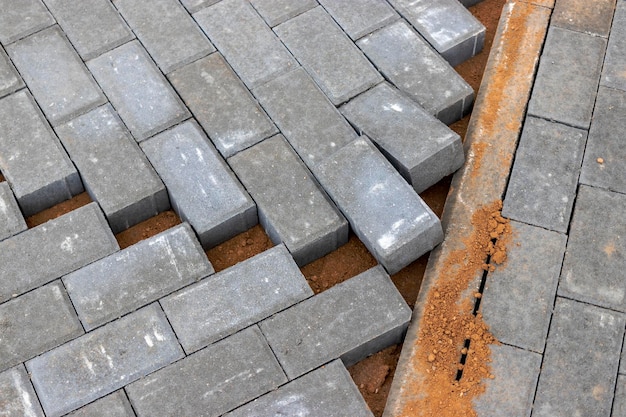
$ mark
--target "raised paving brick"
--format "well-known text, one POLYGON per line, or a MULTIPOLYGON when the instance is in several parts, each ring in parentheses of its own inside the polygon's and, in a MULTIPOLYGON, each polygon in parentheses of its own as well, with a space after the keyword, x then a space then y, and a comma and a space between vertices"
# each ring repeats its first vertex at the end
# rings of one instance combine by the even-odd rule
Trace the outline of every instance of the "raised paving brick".
POLYGON ((214 417, 219 416, 233 409, 239 405, 275 389, 286 381, 284 374, 257 326, 254 326, 214 344, 178 362, 132 384, 126 388, 130 399, 138 416, 172 416, 177 415, 214 417))
POLYGON ((120 232, 169 208, 170 204, 165 187, 143 153, 117 116, 110 105, 105 105, 55 128, 59 137, 81 175, 85 187, 93 200, 98 202, 105 214, 114 233, 120 232))
POLYGON ((112 4, 109 0, 82 0, 78 2, 71 0, 44 0, 46 4, 73 45, 82 58, 86 61, 112 49, 134 38, 133 34, 112 4))
POLYGON ((24 89, 0 100, 0 169, 8 181, 25 216, 31 215, 67 199, 83 191, 83 186, 77 171, 29 94, 24 89))
POLYGON ((189 117, 189 113, 177 95, 142 47, 137 41, 132 41, 88 62, 87 65, 117 111, 136 139, 141 141, 189 117))
POLYGON ((550 25, 600 36, 607 37, 611 28, 611 24, 616 2, 616 0, 601 0, 594 2, 593 7, 589 7, 589 3, 585 0, 557 0, 555 4, 552 18, 550 25))
POLYGON ((161 304, 181 343, 186 352, 192 352, 235 333, 240 330, 313 295, 308 283, 283 245, 279 245, 225 270, 194 285, 188 287, 161 300, 161 304))
POLYGON ((2 47, 0 47, 0 98, 11 93, 24 86, 24 83, 2 47))
POLYGON ((620 0, 617 4, 605 57, 603 70, 601 84, 606 86, 620 89, 626 92, 626 71, 623 70, 626 68, 626 54, 623 52, 626 51, 626 2, 620 0))
POLYGON ((0 43, 6 45, 18 39, 29 35, 35 32, 54 24, 54 20, 41 0, 22 0, 18 1, 12 0, 0 0, 0 10, 3 10, 0 14, 0 43))
POLYGON ((316 0, 250 0, 250 2, 271 28, 277 25, 317 6, 318 4, 316 0))
POLYGON ((131 27, 139 39, 164 73, 168 73, 177 68, 215 51, 214 48, 188 13, 180 4, 178 0, 153 0, 149 2, 139 2, 132 0, 114 0, 114 4, 131 27))
POLYGON ((33 388, 30 382, 29 377, 23 365, 19 365, 15 367, 0 373, 0 414, 4 417, 45 417, 33 388))
POLYGON ((456 0, 390 0, 390 2, 445 59, 453 66, 457 65, 477 54, 482 50, 485 37, 485 27, 460 3, 456 0))
POLYGON ((345 146, 318 166, 315 172, 318 180, 347 218, 356 234, 379 262, 392 274, 403 268, 440 243, 444 237, 440 222, 436 216, 411 187, 366 137, 362 137, 345 146))
MULTIPOLYGON (((183 357, 183 353, 162 311, 157 304, 153 304, 138 311, 43 354, 26 363, 34 386, 47 417, 58 417, 112 392, 150 373, 183 357)), ((161 396, 169 401, 172 396, 161 396)))
POLYGON ((277 26, 274 30, 285 44, 324 92, 333 104, 338 105, 366 90, 377 83, 383 80, 381 76, 371 64, 322 7, 317 7, 277 26))
POLYGON ((218 52, 186 66, 170 74, 169 79, 224 158, 228 158, 236 153, 257 143, 263 139, 277 133, 277 129, 224 59, 218 52))
POLYGON ((230 158, 229 163, 257 204, 260 223, 274 243, 283 242, 291 253, 298 265, 304 265, 327 254, 347 242, 349 229, 347 222, 334 205, 320 188, 313 176, 287 142, 282 135, 277 135, 258 144, 230 158))
POLYGON ((340 108, 341 112, 357 129, 376 143, 383 153, 419 194, 462 166, 464 161, 464 152, 460 136, 434 117, 428 114, 420 106, 387 83, 382 83, 357 97, 340 108))
POLYGON ((260 102, 277 125, 288 141, 310 169, 342 147, 358 137, 355 132, 310 77, 303 69, 298 69, 258 88, 254 92, 260 102))
POLYGON ((561 295, 626 312, 626 283, 623 279, 623 272, 626 268, 626 259, 622 255, 626 249, 626 242, 620 237, 626 235, 626 195, 621 194, 582 185, 579 190, 571 225, 569 238, 558 291, 561 295))
POLYGON ((186 224, 182 224, 84 267, 64 277, 63 281, 72 300, 81 321, 87 331, 132 311, 195 281, 210 275, 214 271, 190 227, 186 224))
POLYGON ((612 410, 612 416, 621 416, 626 415, 626 376, 622 375, 618 375, 616 386, 615 395, 612 410))
POLYGON ((156 136, 142 144, 143 149, 152 164, 165 183, 169 193, 172 206, 183 220, 189 222, 199 236, 200 241, 205 248, 214 246, 248 229, 258 223, 256 205, 209 141, 195 121, 188 121, 156 136))
POLYGON ((533 417, 609 416, 614 392, 625 321, 622 314, 575 301, 558 298, 556 304, 543 362, 533 409, 533 417))
POLYGON ((0 242, 0 302, 4 302, 12 297, 33 289, 94 261, 110 254, 118 249, 117 243, 96 203, 92 203, 0 242))
POLYGON ((297 66, 296 62, 281 42, 247 1, 241 0, 224 0, 193 15, 195 19, 250 90, 297 66))
POLYGON ((527 112, 532 115, 564 123, 575 127, 588 128, 591 120, 592 112, 598 86, 607 39, 556 27, 551 27, 548 33, 527 112))
POLYGON ((418 103, 429 113, 435 116, 448 125, 460 119, 470 110, 473 99, 473 91, 469 84, 416 33, 403 21, 398 21, 358 41, 357 44, 382 73, 397 87, 418 103))
POLYGON ((515 222, 511 222, 514 233, 507 255, 507 264, 505 268, 498 268, 493 272, 489 273, 481 304, 481 312, 493 335, 501 342, 539 353, 543 352, 565 249, 566 235, 515 222), (516 300, 526 300, 522 304, 516 300))
POLYGON ((367 0, 349 3, 341 0, 320 0, 320 3, 326 10, 337 22, 348 35, 351 39, 356 40, 400 18, 395 11, 386 1, 374 0, 367 0))
POLYGON ((46 351, 74 338, 84 333, 64 288, 60 281, 56 281, 0 305, 0 322, 2 329, 0 336, 0 370, 6 369, 46 351))
POLYGON ((577 183, 584 151, 587 131, 536 118, 528 117, 523 128, 508 186, 503 208, 503 216, 563 233, 567 232, 576 193, 577 183))
POLYGON ((234 411, 225 415, 224 417, 244 417, 248 416, 263 417, 290 416, 309 416, 342 417, 346 416, 357 417, 369 417, 373 415, 345 367, 340 361, 336 360, 273 391, 234 411))
POLYGON ((129 402, 123 390, 121 390, 113 393, 81 408, 78 410, 67 415, 67 417, 91 417, 95 416, 102 417, 136 417, 129 402))
POLYGON ((319 294, 273 316, 260 323, 261 329, 290 380, 294 379, 330 361, 341 358, 347 367, 386 347, 401 341, 411 316, 411 311, 385 271, 379 265, 319 294))
POLYGON ((219 2, 221 0, 181 0, 181 2, 187 9, 190 13, 194 13, 199 10, 203 8, 219 2))
POLYGON ((27 229, 26 223, 13 194, 7 182, 0 182, 0 241, 19 233, 27 229))
POLYGON ((42 110, 52 125, 62 123, 97 106, 105 103, 106 99, 74 50, 59 28, 55 26, 30 36, 7 47, 7 51, 42 110))

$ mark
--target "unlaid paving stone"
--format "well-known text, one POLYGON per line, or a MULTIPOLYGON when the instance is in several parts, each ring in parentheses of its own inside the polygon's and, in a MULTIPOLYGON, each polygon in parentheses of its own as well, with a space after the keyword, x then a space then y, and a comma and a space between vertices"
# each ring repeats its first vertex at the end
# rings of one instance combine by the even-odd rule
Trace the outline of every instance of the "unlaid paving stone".
POLYGON ((2 47, 0 47, 0 98, 11 93, 24 86, 24 83, 2 47))
POLYGON ((366 135, 375 142, 383 153, 419 194, 462 166, 464 161, 464 152, 460 136, 427 112, 417 104, 387 83, 382 83, 360 95, 341 107, 341 112, 361 133, 366 135))
POLYGON ((277 135, 242 152, 227 160, 257 204, 260 223, 275 244, 283 242, 298 264, 305 265, 347 243, 349 230, 348 223, 327 196, 319 187, 313 176, 287 142, 282 135, 277 135))
POLYGON ((92 203, 0 242, 0 302, 40 286, 110 254, 118 249, 117 243, 96 203, 92 203))
POLYGON ((563 233, 567 232, 576 193, 576 188, 585 147, 587 132, 561 124, 527 116, 519 143, 502 210, 503 216, 563 233))
POLYGON ((548 33, 539 66, 531 98, 528 107, 528 114, 582 128, 588 128, 590 123, 599 81, 607 39, 557 27, 551 27, 548 33))
POLYGON ((190 227, 186 224, 182 224, 84 267, 64 277, 63 281, 84 327, 88 331, 162 297, 188 284, 212 274, 214 271, 190 227))
POLYGON ((275 389, 286 382, 286 378, 271 350, 257 326, 253 326, 208 347, 188 357, 130 385, 126 389, 130 399, 138 416, 171 416, 176 415, 213 417, 222 415, 240 405, 275 389))
POLYGON ((247 86, 252 89, 294 68, 298 65, 281 42, 247 1, 241 0, 223 0, 218 3, 195 14, 194 17, 213 43, 225 57, 234 70, 247 86))
POLYGON ((382 73, 397 87, 418 103, 428 112, 447 124, 452 123, 460 119, 470 110, 474 94, 472 89, 469 85, 443 58, 428 45, 425 40, 409 27, 405 21, 401 20, 385 27, 359 40, 357 44, 382 73))
POLYGON ((0 182, 0 241, 19 233, 27 229, 26 223, 13 194, 7 182, 0 182))
POLYGON ((168 190, 172 206, 179 216, 190 224, 198 235, 203 247, 208 248, 216 245, 250 228, 258 223, 256 206, 254 202, 222 158, 211 144, 195 121, 188 121, 158 135, 142 144, 142 148, 164 182, 168 190))
POLYGON ((143 48, 137 41, 132 41, 119 47, 88 62, 87 65, 119 114, 137 141, 143 140, 189 117, 189 113, 177 95, 143 48))
POLYGON ((219 53, 214 53, 207 57, 190 64, 170 74, 169 79, 224 158, 229 157, 276 133, 277 129, 237 76, 219 53))
POLYGON ((440 221, 411 187, 366 137, 362 137, 343 147, 332 156, 319 165, 315 172, 318 180, 347 218, 356 234, 374 256, 390 274, 397 272, 440 243, 443 237, 440 221))
POLYGON ((625 320, 622 314, 587 304, 561 298, 557 298, 556 304, 543 362, 533 409, 533 416, 539 417, 582 416, 609 416, 615 387, 620 350, 624 333, 625 320))
POLYGON ((339 0, 320 0, 320 3, 342 28, 352 40, 358 39, 398 19, 399 15, 395 11, 385 0, 368 0, 350 3, 339 0))
POLYGON ((309 415, 314 416, 337 417, 349 416, 354 417, 369 417, 373 415, 345 367, 338 359, 281 387, 275 391, 269 393, 225 415, 224 417, 250 417, 301 416, 309 415))
MULTIPOLYGON (((48 417, 58 417, 106 395, 183 357, 183 352, 162 311, 157 304, 153 304, 28 361, 26 365, 39 399, 48 417)), ((168 402, 173 396, 163 396, 168 402)))
POLYGON ((350 366, 365 357, 402 340, 411 316, 411 311, 386 273, 381 267, 377 266, 271 317, 260 323, 261 329, 290 380, 298 377, 337 358, 341 358, 346 366, 350 366))
POLYGON ((54 20, 41 0, 25 0, 17 2, 13 0, 0 0, 0 8, 3 12, 0 15, 0 43, 6 45, 28 35, 54 24, 54 20))
POLYGON ((106 102, 106 98, 102 93, 77 54, 57 25, 30 36, 7 47, 7 51, 42 110, 52 125, 57 125, 106 102))
POLYGON ((250 2, 257 11, 271 28, 277 25, 319 5, 316 0, 250 0, 250 2))
POLYGON ((589 3, 584 0, 556 0, 550 25, 600 36, 607 37, 611 29, 611 24, 615 8, 616 0, 601 0, 594 3, 594 7, 589 7, 589 3))
POLYGON ((0 414, 4 417, 44 417, 44 414, 39 403, 24 366, 20 365, 0 373, 0 414))
POLYGON ((45 119, 28 93, 24 89, 0 100, 0 161, 0 169, 10 185, 25 217, 31 215, 67 199, 83 191, 83 186, 78 173, 45 119))
POLYGON ((117 116, 110 105, 105 105, 56 128, 56 132, 80 173, 85 187, 93 200, 98 202, 105 214, 114 233, 120 232, 169 208, 170 204, 165 187, 143 153, 117 116))
POLYGON ((626 71, 623 70, 626 68, 626 54, 623 53, 626 49, 626 3, 623 1, 618 1, 616 7, 610 36, 606 52, 603 71, 602 75, 601 84, 606 86, 620 89, 626 92, 626 71))
POLYGON ((123 390, 119 390, 81 408, 67 415, 67 417, 91 417, 95 416, 102 417, 135 417, 135 414, 123 390))
POLYGON ((194 13, 199 10, 203 8, 219 2, 221 0, 181 0, 181 3, 186 7, 189 12, 190 13, 194 13))
POLYGON ((613 402, 612 412, 612 416, 619 416, 626 415, 626 376, 622 375, 618 375, 616 386, 615 396, 613 402))
POLYGON ((324 92, 333 104, 338 105, 346 101, 382 81, 383 78, 322 7, 317 7, 277 26, 274 30, 285 44, 324 92))

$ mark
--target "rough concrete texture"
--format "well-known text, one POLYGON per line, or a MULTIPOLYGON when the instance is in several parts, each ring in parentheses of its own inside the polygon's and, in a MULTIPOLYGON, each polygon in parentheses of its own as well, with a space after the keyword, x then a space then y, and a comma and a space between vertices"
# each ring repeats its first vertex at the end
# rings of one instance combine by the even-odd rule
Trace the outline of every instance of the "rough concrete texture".
POLYGON ((24 83, 2 47, 0 47, 0 98, 11 93, 24 86, 24 83))
POLYGON ((0 373, 0 411, 3 417, 44 417, 44 414, 39 403, 24 366, 20 365, 0 373))
POLYGON ((216 3, 221 0, 181 0, 181 3, 186 7, 189 12, 190 13, 194 13, 199 10, 206 7, 216 3))
POLYGON ((277 25, 317 6, 318 4, 316 0, 250 0, 250 2, 257 11, 271 28, 277 25))
POLYGON ((582 0, 558 0, 555 3, 551 25, 554 26, 599 36, 607 37, 611 28, 611 23, 615 8, 616 0, 601 0, 593 2, 593 7, 589 7, 588 1, 582 0))
POLYGON ((626 5, 624 1, 618 1, 614 16, 612 28, 608 43, 602 76, 601 84, 606 86, 620 89, 626 92, 626 73, 624 69, 626 66, 626 57, 623 52, 626 48, 626 5))
POLYGON ((27 229, 26 223, 13 194, 7 182, 0 182, 0 241, 19 233, 27 229))
POLYGON ((123 390, 119 390, 81 408, 67 415, 67 417, 92 417, 96 416, 101 417, 135 417, 135 414, 123 390))
POLYGON ((395 11, 387 2, 378 0, 367 0, 356 2, 347 2, 340 0, 320 0, 320 3, 325 9, 342 28, 352 40, 356 40, 398 19, 399 15, 395 11))
POLYGON ((6 45, 19 39, 54 24, 54 20, 41 0, 25 0, 17 2, 13 0, 0 0, 0 10, 4 11, 0 15, 0 43, 6 45))
POLYGON ((612 415, 617 416, 626 415, 626 377, 623 375, 618 375, 616 386, 615 396, 612 409, 612 415))

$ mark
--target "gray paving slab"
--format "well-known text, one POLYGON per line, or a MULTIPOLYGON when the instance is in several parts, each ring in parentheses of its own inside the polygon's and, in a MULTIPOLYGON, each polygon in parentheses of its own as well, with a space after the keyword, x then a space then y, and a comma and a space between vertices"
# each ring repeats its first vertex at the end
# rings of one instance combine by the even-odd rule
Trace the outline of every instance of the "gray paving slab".
POLYGON ((208 54, 215 51, 213 47, 189 14, 182 6, 178 0, 153 0, 149 2, 139 2, 131 0, 114 0, 115 5, 146 49, 163 72, 167 73, 208 54))
POLYGON ((275 244, 283 242, 297 263, 302 266, 331 252, 348 241, 349 227, 346 220, 322 190, 310 172, 282 135, 276 135, 230 158, 228 162, 257 205, 260 223, 275 244))
POLYGON ((411 311, 383 268, 377 266, 275 315, 260 323, 260 328, 290 380, 296 378, 337 358, 341 358, 347 367, 370 355, 384 348, 401 341, 411 316, 411 311))
POLYGON ((576 194, 576 189, 584 152, 587 135, 586 131, 561 124, 527 116, 521 135, 502 210, 503 216, 563 233, 567 232, 576 194))
POLYGON ((83 185, 76 170, 62 146, 33 100, 25 89, 0 100, 0 169, 10 185, 25 217, 31 215, 65 200, 83 191, 83 185))
POLYGON ((318 6, 317 0, 250 0, 250 2, 257 11, 271 28, 300 14, 318 6))
POLYGON ((106 102, 106 98, 100 90, 80 58, 58 26, 55 26, 37 33, 8 46, 7 51, 42 110, 52 125, 57 125, 106 102))
POLYGON ((443 237, 440 221, 411 187, 366 137, 362 137, 343 147, 332 156, 319 165, 315 172, 318 180, 346 217, 355 233, 374 256, 390 274, 394 274, 440 243, 443 237))
POLYGON ((626 4, 622 1, 618 1, 616 7, 613 22, 606 53, 601 81, 602 85, 609 87, 617 88, 626 91, 626 71, 623 70, 626 66, 626 55, 624 52, 626 49, 626 4))
POLYGON ((254 90, 254 94, 295 150, 310 169, 345 145, 358 138, 356 133, 310 77, 303 69, 298 69, 276 79, 254 90))
POLYGON ((615 395, 613 402, 612 412, 611 415, 616 417, 626 415, 626 376, 622 375, 618 375, 616 386, 615 395))
POLYGON ((95 109, 71 121, 56 127, 57 134, 81 175, 85 188, 93 200, 98 202, 115 234, 170 208, 169 199, 164 185, 133 138, 128 132, 110 105, 106 105, 95 109))
POLYGON ((584 0, 558 0, 555 2, 553 14, 550 25, 600 36, 607 37, 611 28, 611 24, 615 8, 616 0, 601 0, 594 3, 593 7, 589 7, 589 3, 584 0))
POLYGON ((333 104, 338 105, 346 101, 382 81, 382 77, 362 53, 345 34, 328 13, 321 7, 316 7, 274 28, 276 33, 324 92, 333 104))
POLYGON ((427 112, 415 102, 404 95, 388 83, 382 83, 360 95, 341 107, 341 112, 361 133, 367 135, 379 148, 399 172, 413 187, 416 192, 422 192, 462 166, 465 160, 463 148, 460 136, 427 112))
POLYGON ((590 123, 606 46, 606 39, 595 36, 557 27, 551 27, 548 32, 535 81, 533 91, 528 106, 528 114, 552 120, 580 128, 588 128, 590 123))
POLYGON ((0 303, 49 282, 94 261, 111 254, 119 248, 117 243, 96 203, 92 203, 0 242, 0 262, 3 266, 0 270, 0 303))
POLYGON ((188 121, 158 135, 142 144, 142 148, 167 187, 173 208, 183 220, 189 222, 197 234, 203 247, 208 248, 216 245, 250 228, 258 223, 257 210, 254 202, 202 131, 195 121, 188 121))
POLYGON ((345 416, 358 417, 369 417, 373 415, 341 361, 336 360, 307 374, 225 415, 224 417, 247 417, 308 416, 341 417, 345 416))
POLYGON ((86 61, 95 57, 133 39, 134 35, 109 0, 84 0, 77 2, 70 0, 44 0, 46 5, 50 10, 80 56, 86 61))
POLYGON ((44 414, 39 403, 24 366, 20 365, 0 373, 0 414, 4 417, 44 417, 44 414))
POLYGON ((0 47, 0 97, 7 95, 25 86, 24 83, 2 47, 0 47))
POLYGON ((395 11, 385 0, 367 0, 349 3, 341 0, 320 0, 320 3, 325 9, 342 28, 352 40, 356 40, 398 19, 399 15, 395 11))
POLYGON ((621 359, 620 360, 619 373, 622 374, 626 374, 626 349, 624 349, 624 344, 622 347, 621 359))
POLYGON ((615 387, 619 357, 624 331, 625 320, 623 314, 586 304, 558 297, 556 304, 541 371, 533 411, 533 417, 586 416, 609 416, 615 387))
POLYGON ((0 241, 10 237, 27 229, 27 226, 18 205, 14 195, 7 182, 0 182, 0 241))
POLYGON ((162 311, 157 304, 153 304, 41 355, 27 362, 26 366, 40 401, 48 417, 57 417, 85 405, 159 369, 183 357, 183 353, 162 311))
POLYGON ((45 28, 55 23, 54 19, 50 14, 41 0, 25 0, 17 2, 13 0, 0 0, 0 8, 3 12, 0 16, 0 43, 6 45, 28 35, 45 28))
POLYGON ((206 7, 216 3, 220 1, 221 0, 181 0, 181 2, 189 12, 190 13, 194 13, 199 10, 206 7))
POLYGON ((621 311, 626 311, 626 284, 622 278, 622 273, 626 268, 626 260, 622 255, 626 249, 626 245, 620 237, 626 233, 626 221, 624 215, 626 211, 626 195, 582 185, 579 190, 571 226, 558 294, 621 311))
POLYGON ((359 40, 357 44, 385 77, 401 90, 414 100, 428 112, 444 122, 450 124, 460 119, 470 111, 474 96, 474 92, 467 82, 435 51, 429 46, 425 40, 407 25, 406 21, 402 20, 391 24, 359 40))
POLYGON ((88 265, 63 277, 63 281, 84 328, 89 331, 116 318, 135 310, 186 285, 212 274, 214 270, 203 251, 192 230, 187 224, 182 224, 88 265))
POLYGON ((102 417, 135 417, 132 407, 123 390, 119 390, 81 408, 67 415, 67 417, 91 417, 95 416, 102 417))
POLYGON ((196 118, 224 158, 228 158, 238 152, 276 133, 277 129, 237 76, 218 52, 186 66, 170 74, 169 79, 196 118))
POLYGON ((194 14, 196 20, 213 43, 223 55, 248 88, 252 89, 296 67, 298 64, 285 47, 248 2, 243 0, 223 0, 218 3, 194 14))
POLYGON ((177 95, 138 41, 131 41, 88 62, 87 65, 106 94, 114 107, 137 141, 141 141, 189 117, 189 113, 177 95))
POLYGON ((286 382, 286 378, 271 350, 257 326, 253 326, 212 345, 178 362, 132 384, 126 388, 129 397, 138 416, 167 416, 180 415, 206 417, 219 416, 246 402, 275 389, 286 382))

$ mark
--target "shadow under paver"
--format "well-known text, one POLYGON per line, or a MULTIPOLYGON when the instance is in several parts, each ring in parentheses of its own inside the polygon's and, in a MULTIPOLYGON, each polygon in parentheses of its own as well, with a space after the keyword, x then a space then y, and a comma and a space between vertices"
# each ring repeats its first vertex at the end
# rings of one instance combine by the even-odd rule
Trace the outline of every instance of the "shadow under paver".
POLYGON ((2 47, 0 47, 0 98, 15 91, 23 87, 24 83, 2 47))
POLYGON ((28 375, 23 365, 19 365, 0 373, 0 414, 4 417, 44 417, 44 414, 38 401, 28 375))
POLYGON ((3 10, 0 14, 0 43, 6 45, 17 40, 47 27, 55 23, 52 17, 41 0, 22 0, 18 1, 12 0, 0 0, 0 10, 3 10))
POLYGON ((135 417, 132 407, 123 390, 119 390, 81 408, 67 415, 67 417, 92 417, 96 416, 101 417, 135 417))
POLYGON ((589 2, 586 0, 557 0, 554 7, 553 14, 550 25, 599 36, 607 37, 611 28, 611 24, 616 2, 616 0, 598 0, 594 2, 593 7, 589 7, 589 2))
POLYGON ((616 88, 626 91, 626 3, 623 1, 618 1, 615 13, 606 53, 601 82, 604 86, 616 88))
POLYGON ((352 40, 356 40, 400 18, 398 14, 387 2, 376 0, 363 0, 356 2, 346 2, 342 0, 320 0, 320 3, 325 9, 337 22, 352 40))
POLYGON ((13 194, 7 182, 2 182, 0 185, 0 241, 17 234, 27 229, 26 223, 13 194))

